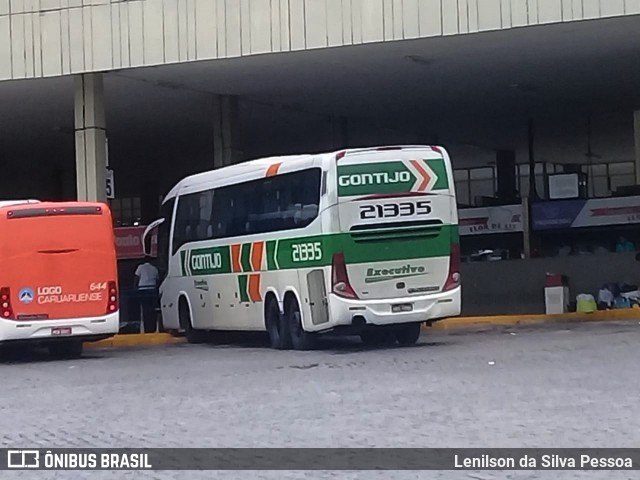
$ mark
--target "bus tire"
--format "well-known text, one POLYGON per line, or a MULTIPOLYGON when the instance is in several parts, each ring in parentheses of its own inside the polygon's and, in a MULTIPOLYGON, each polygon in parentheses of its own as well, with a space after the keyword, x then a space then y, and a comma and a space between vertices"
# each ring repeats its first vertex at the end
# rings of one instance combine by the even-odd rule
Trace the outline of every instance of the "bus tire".
POLYGON ((397 326, 395 329, 395 336, 397 341, 400 345, 405 346, 414 345, 418 340, 421 334, 421 330, 422 322, 415 322, 397 326))
POLYGON ((292 346, 296 350, 310 350, 314 348, 317 338, 315 334, 305 331, 302 324, 302 318, 299 306, 297 300, 294 298, 287 302, 286 303, 285 312, 286 322, 288 325, 292 346))
POLYGON ((79 340, 69 340, 65 341, 60 341, 49 344, 49 354, 53 357, 57 359, 76 359, 82 357, 83 347, 83 342, 79 340))
POLYGON ((265 308, 265 322, 270 341, 271 348, 282 350, 291 348, 292 344, 290 331, 284 317, 281 313, 277 302, 274 298, 270 298, 265 308))
POLYGON ((201 344, 206 342, 206 336, 204 331, 193 328, 191 317, 190 310, 185 300, 181 298, 179 305, 179 320, 181 328, 185 331, 185 337, 188 343, 193 344, 201 344))

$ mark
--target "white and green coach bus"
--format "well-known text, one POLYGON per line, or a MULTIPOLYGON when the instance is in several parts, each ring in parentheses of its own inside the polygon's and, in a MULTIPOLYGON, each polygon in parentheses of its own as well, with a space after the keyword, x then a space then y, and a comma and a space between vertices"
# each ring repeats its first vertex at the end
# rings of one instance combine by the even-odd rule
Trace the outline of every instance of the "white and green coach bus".
POLYGON ((311 349, 318 334, 330 332, 359 335, 365 343, 397 342, 406 345, 417 342, 422 324, 461 314, 458 219, 452 170, 448 153, 440 147, 404 146, 345 150, 336 153, 265 158, 186 177, 171 190, 163 202, 161 218, 148 227, 147 234, 158 227, 158 255, 163 278, 160 290, 163 325, 168 330, 184 330, 190 342, 202 341, 203 332, 215 330, 267 331, 273 348, 311 349))

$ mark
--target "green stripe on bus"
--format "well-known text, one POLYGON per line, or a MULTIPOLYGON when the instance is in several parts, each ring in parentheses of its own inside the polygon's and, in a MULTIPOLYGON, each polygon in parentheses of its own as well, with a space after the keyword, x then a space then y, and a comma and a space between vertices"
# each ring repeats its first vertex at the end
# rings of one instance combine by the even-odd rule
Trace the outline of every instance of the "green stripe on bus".
POLYGON ((249 302, 249 297, 247 291, 247 284, 248 276, 246 275, 239 275, 238 278, 238 282, 240 297, 241 302, 249 302))
POLYGON ((251 272, 252 268, 250 259, 251 253, 251 243, 245 243, 247 244, 242 244, 241 249, 241 262, 242 268, 244 272, 251 272))
POLYGON ((181 268, 183 276, 196 275, 208 275, 226 273, 231 273, 230 246, 216 246, 218 247, 201 248, 181 252, 181 268))
POLYGON ((365 195, 377 193, 381 194, 388 193, 400 193, 409 192, 418 179, 401 160, 385 162, 345 165, 338 167, 338 196, 346 196, 365 195))
POLYGON ((437 176, 437 180, 433 186, 433 190, 445 190, 449 188, 449 184, 447 174, 446 166, 443 158, 438 159, 434 159, 424 160, 425 162, 437 176))
POLYGON ((399 160, 383 162, 342 165, 338 166, 338 196, 349 196, 381 194, 407 193, 413 191, 413 188, 427 181, 435 175, 436 179, 435 183, 431 186, 431 190, 448 190, 449 184, 445 162, 443 158, 437 159, 407 160, 403 161, 399 160), (416 165, 411 166, 413 162, 422 162, 427 168, 416 165))
POLYGON ((186 263, 186 259, 187 251, 181 251, 180 254, 181 261, 180 262, 182 274, 182 276, 187 276, 186 263))
POLYGON ((276 270, 277 268, 275 261, 276 241, 272 240, 266 242, 267 267, 268 270, 276 270))
MULTIPOLYGON (((435 227, 420 229, 413 232, 404 230, 401 236, 397 230, 373 230, 358 232, 359 236, 353 236, 349 233, 290 238, 268 241, 265 251, 269 271, 302 268, 317 268, 331 265, 333 254, 337 252, 344 252, 346 264, 357 264, 379 262, 398 261, 449 256, 451 242, 459 242, 458 225, 444 225, 435 227)), ((188 254, 181 251, 182 259, 191 258, 190 275, 205 275, 231 273, 230 245, 216 247, 194 249, 188 254)), ((243 244, 242 249, 241 260, 244 271, 251 271, 250 259, 250 244, 243 244)), ((189 275, 183 260, 183 275, 189 275)), ((245 286, 248 279, 244 278, 245 286)))
MULTIPOLYGON (((451 225, 445 225, 436 230, 434 236, 411 237, 376 240, 358 241, 349 234, 342 234, 286 239, 279 240, 277 259, 280 269, 309 268, 326 266, 331 264, 333 252, 344 252, 346 264, 392 261, 448 256, 450 252, 450 246, 453 236, 451 225)), ((367 232, 369 238, 374 238, 374 230, 367 232)))
MULTIPOLYGON (((336 249, 344 251, 346 263, 366 263, 449 256, 451 247, 451 226, 447 225, 432 230, 431 234, 418 237, 408 237, 388 239, 381 241, 358 241, 349 234, 340 235, 336 249)), ((372 232, 367 232, 371 239, 372 232)))
POLYGON ((459 229, 459 225, 452 225, 451 228, 451 239, 452 243, 460 243, 459 229))

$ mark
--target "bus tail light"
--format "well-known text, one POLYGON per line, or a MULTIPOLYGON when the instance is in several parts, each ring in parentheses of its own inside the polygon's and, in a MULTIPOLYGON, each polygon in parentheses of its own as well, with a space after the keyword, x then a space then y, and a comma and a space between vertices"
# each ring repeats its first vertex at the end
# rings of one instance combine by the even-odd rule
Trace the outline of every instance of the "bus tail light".
POLYGON ((11 301, 10 289, 8 287, 4 287, 0 289, 0 314, 3 319, 14 319, 14 313, 12 308, 11 301))
POLYGON ((358 297, 351 285, 348 276, 344 255, 342 252, 334 253, 332 260, 332 292, 341 297, 346 298, 357 299, 358 297))
POLYGON ((107 314, 111 314, 117 312, 119 307, 118 295, 118 291, 117 287, 116 282, 113 281, 108 283, 108 295, 107 314))
POLYGON ((444 286, 443 290, 446 291, 452 290, 460 286, 461 282, 460 267, 460 245, 457 243, 452 243, 451 248, 449 266, 449 271, 447 279, 444 286))

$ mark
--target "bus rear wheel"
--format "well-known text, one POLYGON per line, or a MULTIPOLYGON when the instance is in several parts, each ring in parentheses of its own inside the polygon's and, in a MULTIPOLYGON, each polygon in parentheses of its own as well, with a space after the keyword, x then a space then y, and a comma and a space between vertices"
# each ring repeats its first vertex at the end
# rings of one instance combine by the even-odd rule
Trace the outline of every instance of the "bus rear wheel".
POLYGON ((271 348, 282 350, 291 348, 292 345, 290 333, 287 322, 281 313, 276 300, 272 298, 268 302, 265 311, 265 322, 270 341, 271 348))
POLYGON ((418 340, 420 336, 422 323, 420 322, 416 322, 397 326, 395 329, 395 336, 397 341, 400 345, 405 346, 414 345, 418 340))
POLYGON ((291 341, 292 345, 295 350, 310 350, 314 348, 316 343, 316 335, 305 331, 302 324, 302 318, 297 300, 293 299, 288 302, 285 312, 286 320, 289 328, 291 341))
POLYGON ((190 311, 188 306, 184 300, 181 300, 179 306, 179 319, 180 325, 185 332, 185 337, 190 344, 201 344, 206 342, 206 332, 193 328, 190 311))
POLYGON ((57 359, 76 359, 82 357, 83 347, 83 342, 79 340, 69 340, 65 341, 61 341, 55 342, 49 345, 49 352, 51 356, 57 359))

